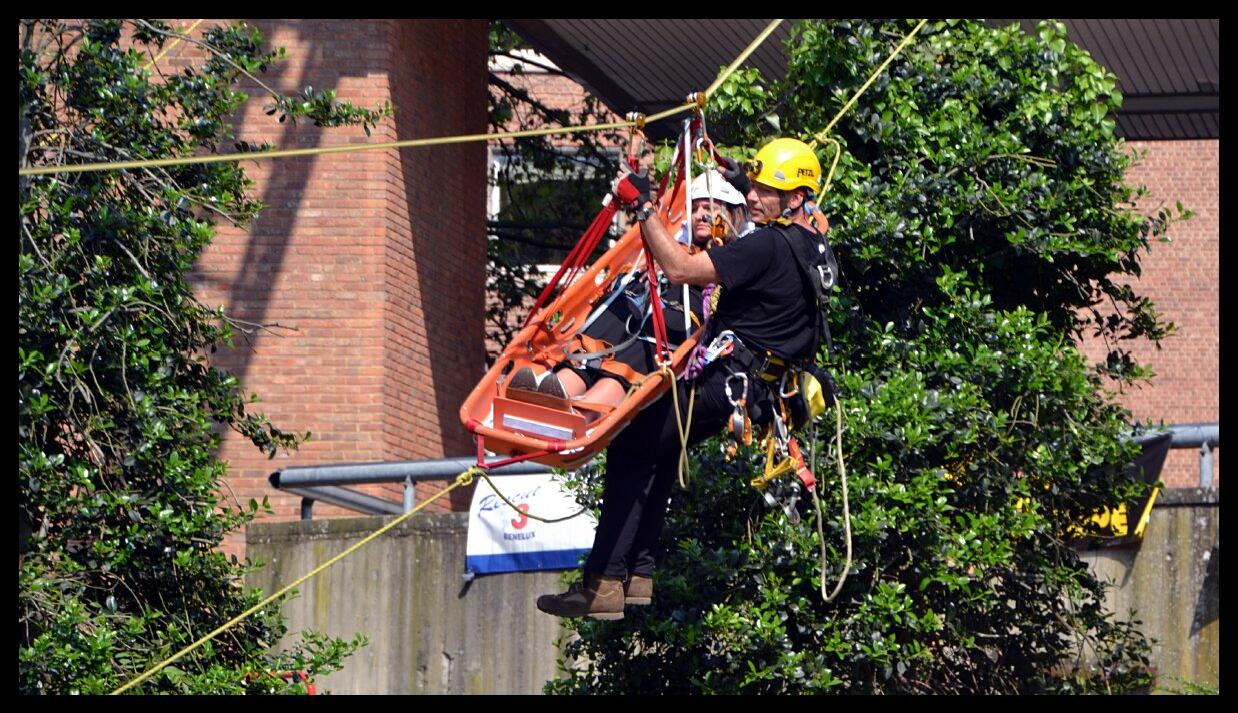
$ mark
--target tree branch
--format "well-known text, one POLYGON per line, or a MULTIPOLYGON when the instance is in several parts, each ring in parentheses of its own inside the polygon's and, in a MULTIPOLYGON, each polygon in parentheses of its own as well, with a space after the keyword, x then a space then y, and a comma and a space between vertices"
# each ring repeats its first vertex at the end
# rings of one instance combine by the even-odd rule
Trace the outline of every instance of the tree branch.
POLYGON ((227 54, 205 41, 196 39, 184 34, 161 30, 142 20, 136 20, 135 22, 156 33, 169 37, 174 37, 206 49, 215 57, 227 63, 238 72, 251 80, 265 91, 277 98, 283 98, 283 94, 270 87, 245 69, 234 62, 227 54))

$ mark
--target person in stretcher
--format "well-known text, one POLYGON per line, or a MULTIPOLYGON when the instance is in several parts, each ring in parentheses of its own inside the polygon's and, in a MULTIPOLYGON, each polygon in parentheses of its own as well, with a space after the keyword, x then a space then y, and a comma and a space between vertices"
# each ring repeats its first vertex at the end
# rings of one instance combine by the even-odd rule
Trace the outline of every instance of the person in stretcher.
MULTIPOLYGON (((577 337, 576 350, 565 360, 539 376, 528 366, 513 372, 507 384, 507 398, 565 410, 574 408, 592 422, 620 405, 632 383, 655 370, 655 343, 647 281, 638 271, 617 279, 611 291, 601 299, 577 337)), ((697 176, 690 185, 691 217, 678 238, 687 252, 694 252, 725 244, 743 234, 749 226, 745 197, 716 172, 697 176)), ((672 351, 700 326, 703 316, 703 288, 696 286, 670 284, 664 277, 660 286, 669 347, 672 351)))

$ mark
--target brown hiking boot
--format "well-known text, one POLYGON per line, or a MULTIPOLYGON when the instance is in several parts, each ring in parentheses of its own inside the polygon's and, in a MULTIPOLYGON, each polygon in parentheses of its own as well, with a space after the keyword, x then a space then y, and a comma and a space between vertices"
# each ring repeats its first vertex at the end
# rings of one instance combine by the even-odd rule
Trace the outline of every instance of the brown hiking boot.
POLYGON ((545 613, 562 617, 575 617, 586 616, 602 620, 618 620, 623 618, 624 594, 622 580, 616 577, 587 573, 583 579, 572 584, 566 593, 560 594, 539 596, 536 602, 537 608, 545 613))
POLYGON ((653 588, 653 579, 649 577, 634 574, 630 574, 624 586, 625 604, 630 605, 650 605, 653 588))

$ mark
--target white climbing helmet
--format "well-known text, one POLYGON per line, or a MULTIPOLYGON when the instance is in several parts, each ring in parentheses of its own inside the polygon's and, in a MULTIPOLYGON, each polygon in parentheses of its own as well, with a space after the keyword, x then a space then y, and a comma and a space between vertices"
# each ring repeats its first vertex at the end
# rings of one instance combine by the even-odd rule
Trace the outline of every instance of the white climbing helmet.
POLYGON ((713 171, 712 175, 702 174, 694 178, 690 186, 689 201, 711 198, 711 192, 713 200, 735 206, 746 205, 746 198, 742 195, 717 171, 713 171))

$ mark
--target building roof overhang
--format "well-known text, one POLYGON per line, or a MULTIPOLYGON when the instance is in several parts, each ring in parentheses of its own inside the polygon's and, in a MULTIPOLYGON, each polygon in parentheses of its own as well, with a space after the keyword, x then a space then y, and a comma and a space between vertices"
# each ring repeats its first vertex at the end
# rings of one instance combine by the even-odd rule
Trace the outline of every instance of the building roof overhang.
MULTIPOLYGON (((771 22, 766 19, 547 19, 504 21, 533 47, 556 63, 618 114, 639 110, 648 115, 682 103, 689 93, 703 89, 771 22)), ((1184 139, 1219 138, 1219 19, 1067 19, 1068 37, 1118 77, 1118 87, 1125 99, 1116 117, 1118 133, 1129 139, 1184 139)), ((768 80, 784 78, 786 62, 784 46, 794 21, 784 21, 744 64, 757 67, 768 80)), ((1033 19, 986 19, 989 26, 1005 26, 1016 22, 1030 32, 1038 21, 1033 19)), ((676 129, 673 122, 663 122, 648 131, 655 138, 665 138, 676 129)))

